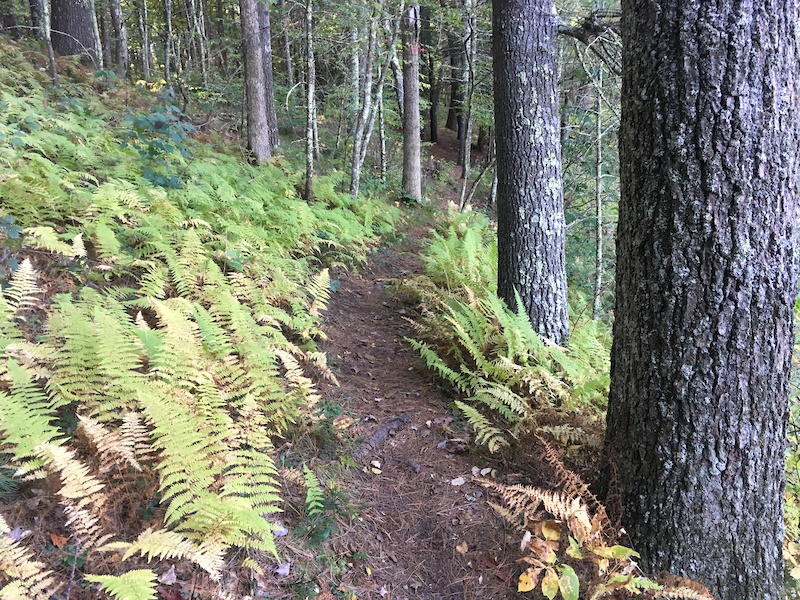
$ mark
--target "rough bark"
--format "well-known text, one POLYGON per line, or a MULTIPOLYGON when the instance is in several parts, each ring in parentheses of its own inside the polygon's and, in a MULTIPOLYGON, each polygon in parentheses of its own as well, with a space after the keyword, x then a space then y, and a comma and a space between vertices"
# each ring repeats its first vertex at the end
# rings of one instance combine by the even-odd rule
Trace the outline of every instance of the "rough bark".
POLYGON ((152 59, 150 48, 149 23, 147 4, 146 0, 139 0, 138 7, 138 16, 139 30, 142 48, 141 53, 142 75, 145 79, 149 79, 151 75, 152 59))
POLYGON ((51 4, 51 35, 53 47, 56 53, 62 56, 67 56, 87 54, 98 67, 102 62, 95 34, 94 15, 94 8, 92 0, 53 0, 51 4))
POLYGON ((463 43, 452 35, 449 40, 451 46, 449 58, 450 62, 450 92, 446 128, 458 133, 458 139, 461 139, 463 91, 461 78, 463 74, 464 64, 464 54, 463 43))
POLYGON ((792 308, 796 295, 794 229, 798 210, 797 3, 775 0, 760 3, 700 0, 623 0, 623 94, 620 142, 621 182, 617 251, 616 304, 606 450, 621 487, 625 526, 647 571, 665 570, 697 579, 723 600, 776 600, 783 597, 782 501, 788 381, 793 341, 792 308))
POLYGON ((519 293, 524 307, 537 333, 561 345, 566 344, 569 337, 564 242, 565 236, 561 174, 556 54, 557 17, 553 0, 493 0, 493 42, 497 172, 498 254, 498 294, 512 307, 516 308, 515 291, 519 293))
POLYGON ((110 0, 110 15, 116 38, 116 55, 118 70, 118 77, 123 80, 127 78, 129 67, 128 40, 127 29, 124 22, 121 0, 110 0))
POLYGON ((287 85, 290 89, 295 85, 293 63, 291 53, 291 47, 289 34, 290 28, 289 13, 285 0, 279 0, 279 4, 281 11, 282 37, 283 60, 287 75, 287 85))
POLYGON ((261 31, 257 6, 257 0, 240 0, 240 10, 243 40, 243 49, 245 72, 245 84, 247 111, 248 147, 255 162, 259 164, 264 162, 271 157, 272 149, 266 111, 267 99, 266 87, 264 79, 263 51, 261 31))
POLYGON ((597 84, 595 136, 595 270, 592 311, 592 317, 595 321, 600 318, 603 277, 603 197, 602 172, 603 166, 602 143, 603 138, 602 125, 602 69, 598 74, 597 84))
POLYGON ((419 4, 412 4, 406 10, 402 20, 403 40, 403 78, 404 96, 403 125, 403 167, 402 186, 404 194, 409 197, 417 199, 422 199, 421 172, 421 147, 419 101, 419 49, 420 27, 419 4))
POLYGON ((275 101, 274 86, 270 13, 269 4, 260 0, 257 4, 261 36, 261 41, 264 84, 266 100, 265 107, 270 148, 274 150, 279 144, 279 135, 275 101))

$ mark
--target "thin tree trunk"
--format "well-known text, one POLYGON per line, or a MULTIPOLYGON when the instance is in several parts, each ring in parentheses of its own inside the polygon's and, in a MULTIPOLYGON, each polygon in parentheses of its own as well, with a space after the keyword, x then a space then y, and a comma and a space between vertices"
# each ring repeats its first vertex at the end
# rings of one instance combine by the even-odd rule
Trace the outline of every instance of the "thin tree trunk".
POLYGON ((256 163, 260 164, 266 161, 271 157, 272 149, 266 109, 267 103, 267 93, 264 78, 265 73, 263 61, 263 43, 257 4, 257 0, 240 0, 240 15, 242 28, 247 112, 248 147, 256 163))
POLYGON ((274 79, 272 59, 271 33, 270 10, 269 5, 264 2, 257 2, 261 36, 261 42, 263 61, 265 97, 265 108, 270 149, 274 150, 279 144, 279 135, 274 93, 274 79))
POLYGON ((398 108, 398 114, 402 122, 404 118, 404 107, 405 103, 404 98, 404 83, 403 71, 400 65, 397 55, 396 48, 392 46, 389 60, 389 64, 392 71, 395 83, 395 90, 398 108))
POLYGON ((225 22, 224 0, 217 0, 216 5, 216 26, 219 43, 222 66, 224 74, 228 72, 228 53, 226 45, 226 39, 227 41, 225 22))
POLYGON ((797 296, 798 136, 798 3, 774 0, 758 3, 703 0, 622 0, 622 118, 620 132, 621 191, 617 240, 616 299, 605 450, 621 492, 624 526, 646 572, 668 572, 700 581, 720 600, 783 600, 783 499, 789 378, 793 349, 793 307, 797 296))
POLYGON ((315 66, 313 44, 313 5, 312 0, 306 0, 305 7, 305 28, 306 68, 306 159, 305 201, 310 202, 314 199, 313 189, 315 146, 315 123, 316 119, 315 110, 315 66))
POLYGON ((595 230, 596 243, 595 264, 595 275, 593 295, 593 319, 599 319, 601 311, 602 279, 603 273, 603 214, 602 191, 602 170, 603 166, 602 147, 602 82, 603 78, 601 69, 598 76, 597 84, 596 113, 595 168, 596 173, 595 190, 596 223, 595 230))
POLYGON ((116 40, 116 52, 119 78, 123 80, 127 79, 129 67, 128 42, 128 38, 127 29, 124 22, 121 0, 110 0, 111 21, 115 32, 116 40))
POLYGON ((281 12, 281 19, 283 43, 283 58, 287 76, 287 85, 290 89, 295 85, 295 81, 289 32, 290 30, 289 12, 286 4, 286 0, 279 0, 279 4, 281 12))
POLYGON ((139 28, 142 50, 141 56, 142 68, 142 74, 145 79, 149 79, 151 75, 151 69, 152 61, 149 34, 149 26, 146 0, 140 0, 139 4, 138 15, 139 28))
POLYGON ((166 29, 165 52, 164 69, 165 67, 165 79, 167 85, 171 85, 171 64, 174 54, 174 41, 172 25, 172 4, 171 0, 164 0, 164 9, 166 29))
POLYGON ((380 173, 381 181, 385 183, 388 169, 385 126, 384 117, 383 95, 382 93, 377 96, 377 107, 379 126, 380 159, 380 173))
POLYGON ((467 88, 465 100, 465 108, 463 116, 464 128, 464 135, 461 141, 462 175, 463 182, 460 198, 460 210, 462 211, 466 208, 471 164, 471 149, 473 122, 473 111, 474 83, 475 75, 474 66, 477 59, 477 8, 474 0, 463 0, 466 14, 466 21, 467 47, 464 78, 467 88))
POLYGON ((419 46, 420 31, 419 4, 412 4, 406 10, 402 21, 403 33, 403 77, 404 95, 403 128, 403 171, 402 186, 404 194, 411 198, 422 199, 421 170, 421 146, 419 108, 419 46))
POLYGON ((110 17, 108 11, 104 6, 99 11, 99 21, 98 19, 102 50, 103 62, 108 65, 113 64, 112 49, 110 17))
MULTIPOLYGON (((353 198, 357 198, 360 185, 361 170, 363 165, 362 147, 369 143, 363 138, 372 109, 373 77, 373 60, 377 39, 377 32, 379 16, 376 6, 373 10, 369 25, 367 48, 364 64, 364 77, 363 86, 359 86, 358 77, 354 78, 356 82, 353 92, 361 94, 355 97, 355 104, 358 109, 353 131, 353 148, 351 164, 351 176, 350 193, 353 198)), ((353 69, 357 68, 359 64, 358 50, 354 52, 353 69)))

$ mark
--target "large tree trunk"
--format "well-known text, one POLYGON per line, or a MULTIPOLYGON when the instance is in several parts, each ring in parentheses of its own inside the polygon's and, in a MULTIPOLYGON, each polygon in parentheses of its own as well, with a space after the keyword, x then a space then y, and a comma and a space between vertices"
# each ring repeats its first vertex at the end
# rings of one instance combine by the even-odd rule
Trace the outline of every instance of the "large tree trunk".
POLYGON ((561 172, 556 57, 556 40, 558 21, 553 0, 493 0, 493 19, 494 86, 497 160, 498 266, 498 293, 512 308, 516 307, 515 292, 519 293, 525 309, 537 333, 561 345, 566 344, 569 337, 564 243, 565 239, 561 172))
POLYGON ((403 165, 402 188, 405 195, 417 199, 422 199, 421 172, 421 146, 419 104, 419 45, 420 31, 419 4, 412 4, 407 9, 403 17, 402 27, 403 31, 403 85, 404 89, 403 130, 403 165))
POLYGON ((621 172, 612 379, 605 450, 621 487, 625 526, 647 572, 667 571, 699 580, 722 600, 776 600, 783 598, 782 501, 789 368, 793 344, 792 308, 796 295, 795 227, 798 212, 797 3, 774 0, 759 3, 701 0, 623 0, 623 93, 620 144, 621 172))
POLYGON ((274 79, 272 57, 270 11, 269 4, 260 0, 257 5, 261 35, 262 63, 264 74, 264 83, 266 99, 265 108, 270 147, 273 151, 279 144, 279 135, 274 93, 274 79))
POLYGON ((83 54, 89 55, 96 66, 100 67, 102 59, 95 34, 95 27, 94 6, 92 0, 53 0, 51 4, 51 34, 53 47, 56 53, 63 56, 69 56, 83 54))
POLYGON ((256 163, 263 163, 271 157, 272 149, 266 111, 267 99, 266 87, 264 74, 262 37, 257 6, 257 0, 240 0, 240 11, 243 40, 243 51, 245 67, 245 80, 247 112, 248 147, 256 163))

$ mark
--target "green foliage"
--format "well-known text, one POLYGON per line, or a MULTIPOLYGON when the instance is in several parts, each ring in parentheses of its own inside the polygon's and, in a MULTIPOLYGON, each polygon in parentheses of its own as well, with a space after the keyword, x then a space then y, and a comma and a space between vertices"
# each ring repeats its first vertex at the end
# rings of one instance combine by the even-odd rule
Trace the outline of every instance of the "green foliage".
POLYGON ((405 284, 420 297, 424 321, 419 328, 426 341, 410 340, 411 345, 418 350, 428 366, 458 389, 464 398, 456 403, 476 432, 476 439, 493 451, 508 443, 508 435, 515 437, 524 431, 535 430, 537 417, 542 411, 585 412, 597 419, 605 407, 609 378, 608 338, 599 323, 589 322, 574 326, 570 348, 561 348, 540 339, 523 310, 513 312, 497 297, 493 285, 496 280, 496 248, 487 219, 481 216, 459 216, 445 224, 423 252, 427 275, 405 284))
POLYGON ((107 592, 119 598, 152 597, 150 572, 131 571, 116 578, 101 569, 127 570, 129 557, 190 560, 219 580, 230 549, 275 553, 271 526, 262 515, 279 510, 281 502, 271 442, 295 423, 313 418, 310 413, 318 398, 309 372, 333 378, 314 342, 321 337, 320 318, 329 296, 329 266, 350 267, 364 261, 381 236, 390 233, 399 218, 398 210, 377 200, 355 202, 321 177, 317 202, 310 206, 297 197, 298 172, 280 162, 256 168, 190 140, 191 126, 169 98, 158 99, 151 111, 119 119, 67 84, 49 97, 34 79, 22 95, 6 70, 0 68, 0 247, 7 266, 0 301, 0 413, 3 462, 18 475, 61 482, 55 493, 65 516, 61 522, 82 554, 76 576, 91 570, 107 592), (110 530, 105 512, 123 497, 130 513, 150 516, 147 530, 138 520, 123 530, 110 530))
POLYGON ((321 515, 325 509, 325 495, 319 480, 312 470, 304 463, 303 468, 304 481, 306 489, 306 512, 309 517, 313 517, 321 515))
POLYGON ((149 600, 157 597, 155 591, 156 583, 156 574, 150 570, 147 569, 143 570, 136 570, 130 571, 119 576, 105 576, 87 575, 86 580, 101 584, 101 589, 119 600, 149 600))

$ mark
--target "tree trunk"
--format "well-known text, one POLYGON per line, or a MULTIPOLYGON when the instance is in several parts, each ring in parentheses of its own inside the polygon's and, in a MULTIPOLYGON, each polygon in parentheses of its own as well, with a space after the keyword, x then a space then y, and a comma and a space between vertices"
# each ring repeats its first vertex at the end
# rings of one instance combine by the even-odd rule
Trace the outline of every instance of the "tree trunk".
POLYGON ((395 81, 395 89, 400 120, 403 121, 404 115, 405 92, 404 89, 404 75, 397 56, 396 48, 392 46, 389 62, 395 81))
POLYGON ((258 165, 271 158, 272 148, 266 110, 267 102, 267 97, 263 56, 264 52, 257 5, 257 0, 240 0, 240 14, 242 28, 247 114, 248 146, 253 158, 258 165))
POLYGON ((461 41, 451 36, 450 40, 450 93, 446 128, 459 133, 458 139, 460 139, 461 129, 463 94, 461 83, 461 77, 463 73, 464 54, 461 41))
POLYGON ((150 44, 149 29, 149 23, 146 0, 140 0, 139 4, 138 15, 139 27, 142 49, 142 54, 141 58, 142 66, 142 74, 145 79, 149 79, 151 75, 152 59, 150 44))
POLYGON ((603 167, 602 144, 602 90, 603 72, 600 68, 597 83, 595 147, 595 249, 595 273, 593 294, 592 317, 595 320, 599 319, 601 311, 602 279, 603 273, 603 230, 602 171, 603 167))
POLYGON ((18 27, 17 16, 15 10, 14 4, 12 0, 0 0, 0 30, 5 30, 12 38, 17 39, 20 37, 20 30, 18 27))
POLYGON ((434 33, 431 22, 431 12, 429 7, 421 6, 421 18, 422 22, 421 35, 421 43, 427 59, 423 61, 424 66, 423 75, 428 85, 429 99, 429 140, 433 143, 438 142, 438 94, 436 73, 435 66, 435 52, 436 48, 433 41, 434 37, 434 33))
POLYGON ((290 90, 295 85, 295 81, 289 32, 290 30, 289 11, 286 4, 286 0, 279 0, 282 34, 282 39, 283 61, 287 76, 287 85, 290 90))
POLYGON ((403 32, 403 80, 404 94, 403 127, 403 165, 402 188, 406 196, 416 199, 422 199, 421 172, 421 146, 419 108, 419 43, 420 31, 419 4, 412 4, 407 8, 403 18, 402 26, 403 32))
POLYGON ((272 57, 270 13, 269 4, 260 0, 257 4, 261 35, 262 59, 264 75, 265 101, 265 108, 270 149, 274 150, 279 144, 279 135, 274 93, 274 79, 272 57))
POLYGON ((305 200, 310 203, 314 197, 313 190, 315 147, 315 131, 316 119, 315 96, 315 84, 316 74, 313 44, 313 0, 305 0, 305 30, 306 66, 306 140, 305 144, 306 162, 305 200))
POLYGON ((107 7, 100 7, 98 21, 101 42, 103 61, 105 65, 111 65, 114 63, 112 55, 112 45, 111 34, 110 15, 107 7))
POLYGON ((53 0, 51 4, 51 30, 52 42, 55 52, 62 56, 69 56, 87 53, 98 69, 102 61, 95 35, 94 20, 94 8, 92 0, 53 0))
POLYGON ((462 167, 462 186, 459 203, 461 212, 465 209, 468 202, 467 195, 471 166, 471 148, 473 125, 474 76, 475 76, 474 66, 477 60, 477 8, 475 0, 464 0, 466 45, 467 49, 463 80, 467 87, 463 117, 463 134, 460 146, 460 155, 462 167))
POLYGON ((165 51, 165 59, 164 63, 165 71, 165 80, 168 86, 171 84, 171 64, 174 54, 174 39, 172 27, 172 5, 171 0, 164 0, 164 8, 166 28, 165 51))
POLYGON ((111 21, 113 26, 116 38, 116 50, 118 70, 118 77, 123 80, 127 79, 129 66, 128 43, 128 39, 127 30, 124 21, 121 0, 110 0, 111 21))
POLYGON ((620 142, 621 184, 617 248, 616 301, 606 452, 621 488, 625 527, 648 572, 666 571, 698 580, 722 600, 776 600, 783 597, 782 510, 789 374, 793 345, 793 305, 797 294, 795 226, 798 212, 798 59, 796 45, 797 3, 774 0, 758 3, 700 0, 622 0, 623 90, 620 142))
POLYGON ((494 101, 496 130, 498 241, 498 293, 512 308, 516 308, 515 291, 519 295, 535 330, 541 335, 563 346, 569 339, 564 241, 565 237, 560 156, 556 56, 556 40, 558 21, 553 0, 493 0, 494 101))

